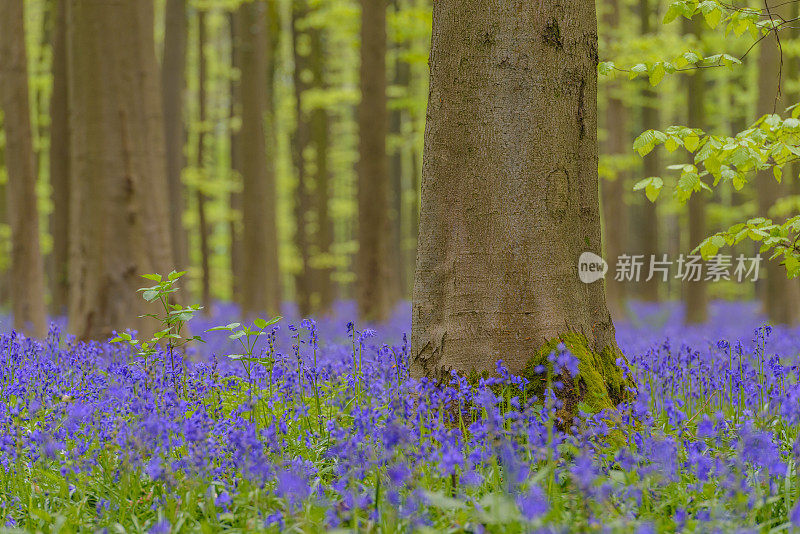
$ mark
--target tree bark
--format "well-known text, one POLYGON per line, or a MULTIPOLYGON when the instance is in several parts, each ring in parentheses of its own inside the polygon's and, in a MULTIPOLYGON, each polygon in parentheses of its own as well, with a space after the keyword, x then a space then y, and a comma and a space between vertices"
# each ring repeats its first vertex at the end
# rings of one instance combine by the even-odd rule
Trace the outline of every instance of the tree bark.
POLYGON ((50 180, 53 193, 53 211, 50 218, 50 231, 53 241, 50 286, 53 313, 57 315, 65 314, 68 303, 69 209, 70 202, 69 195, 70 168, 67 75, 66 32, 66 8, 67 0, 58 0, 52 48, 53 52, 52 68, 53 88, 50 103, 50 142, 49 165, 50 180))
POLYGON ((270 84, 273 54, 267 34, 267 15, 273 13, 264 1, 257 1, 241 4, 238 11, 239 59, 241 74, 240 90, 242 113, 239 154, 243 184, 242 206, 243 216, 242 267, 242 308, 245 316, 263 312, 273 314, 278 312, 280 307, 280 278, 277 249, 275 176, 272 160, 268 159, 266 150, 265 121, 272 128, 272 89, 270 84))
POLYGON ((35 337, 44 337, 47 331, 44 297, 44 270, 39 241, 39 225, 36 192, 36 175, 30 115, 27 60, 25 44, 23 0, 4 0, 0 5, 0 99, 3 111, 6 136, 5 159, 8 178, 7 185, 7 210, 11 232, 11 297, 15 328, 35 337))
MULTIPOLYGON (((646 301, 657 301, 659 297, 658 287, 661 279, 655 275, 648 283, 649 266, 653 256, 660 260, 659 253, 659 225, 657 204, 641 198, 641 217, 638 225, 639 247, 638 254, 644 255, 644 264, 640 281, 636 284, 639 297, 646 301)), ((641 81, 643 87, 641 97, 643 102, 641 132, 650 129, 658 129, 660 124, 657 92, 651 88, 648 80, 641 81)), ((662 170, 658 150, 653 150, 643 158, 643 178, 662 175, 662 170)), ((650 0, 640 0, 641 35, 648 35, 652 30, 652 17, 657 16, 650 0)))
MULTIPOLYGON (((697 69, 687 80, 687 95, 688 127, 706 129, 706 120, 704 107, 706 90, 706 79, 703 69, 697 69)), ((686 307, 686 322, 692 324, 705 323, 708 317, 707 309, 708 305, 707 288, 707 283, 703 279, 696 281, 687 281, 683 283, 684 299, 686 307)), ((706 206, 705 192, 695 192, 688 202, 689 230, 689 246, 692 250, 707 236, 705 212, 706 206)), ((693 33, 698 43, 701 43, 704 22, 700 19, 684 22, 684 33, 689 34, 693 33)))
MULTIPOLYGON (((779 324, 796 325, 800 320, 800 287, 797 280, 789 280, 784 267, 778 259, 771 261, 765 258, 764 270, 766 275, 764 299, 764 308, 771 322, 779 324)), ((759 63, 760 73, 758 80, 758 115, 780 113, 789 105, 786 99, 780 97, 783 90, 783 84, 779 84, 779 74, 781 67, 781 53, 776 36, 773 32, 761 42, 759 63)), ((757 178, 758 204, 760 213, 767 218, 771 208, 781 196, 788 194, 788 188, 776 181, 771 170, 759 172, 757 178)), ((790 7, 779 0, 768 0, 770 9, 774 16, 782 16, 788 18, 790 7)))
POLYGON ((359 248, 356 260, 358 309, 361 320, 378 322, 386 320, 394 303, 391 287, 391 267, 388 260, 389 246, 391 238, 388 211, 389 180, 386 144, 388 116, 386 90, 386 53, 387 49, 386 18, 386 0, 362 0, 361 55, 360 82, 362 95, 358 115, 360 141, 359 146, 360 160, 358 166, 358 224, 359 248))
MULTIPOLYGON (((11 247, 9 241, 3 240, 0 244, 0 308, 4 309, 9 306, 10 298, 10 281, 11 247)), ((0 224, 10 225, 9 218, 7 212, 7 181, 0 181, 0 224)), ((4 144, 0 146, 0 168, 6 168, 5 161, 5 148, 4 144)), ((0 127, 3 127, 3 118, 0 113, 0 127)))
POLYGON ((143 285, 142 273, 167 273, 173 264, 169 228, 163 112, 160 81, 153 36, 153 5, 149 2, 108 2, 104 0, 69 0, 67 9, 71 171, 70 194, 69 329, 81 339, 105 340, 114 330, 133 328, 144 338, 154 331, 154 321, 137 317, 152 310, 135 290, 143 285))
POLYGON ((311 312, 311 286, 312 280, 310 266, 309 216, 311 209, 306 160, 311 134, 308 114, 303 108, 304 93, 312 86, 305 78, 309 69, 309 50, 302 51, 301 46, 309 44, 299 42, 308 39, 308 32, 301 32, 300 27, 308 13, 307 2, 300 0, 296 0, 292 5, 292 45, 294 65, 293 76, 295 103, 296 126, 292 139, 292 155, 297 179, 294 200, 295 229, 294 244, 300 260, 300 270, 295 275, 295 300, 301 317, 307 317, 311 312))
POLYGON ((187 28, 186 0, 167 0, 165 14, 165 31, 162 67, 162 84, 163 108, 165 131, 167 180, 169 195, 169 227, 173 251, 174 269, 185 270, 190 266, 187 233, 183 225, 183 213, 185 208, 184 193, 181 176, 185 164, 184 147, 186 134, 183 118, 183 110, 185 83, 187 28))
MULTIPOLYGON (((242 305, 241 283, 242 279, 241 260, 242 251, 241 206, 241 193, 235 190, 229 194, 229 208, 230 212, 229 229, 230 251, 230 266, 232 281, 232 300, 242 305)), ((229 84, 230 92, 230 124, 230 150, 231 170, 235 180, 241 179, 241 159, 239 155, 240 136, 239 135, 240 127, 237 123, 241 118, 241 107, 240 82, 234 78, 229 84)), ((240 71, 239 59, 240 37, 238 32, 237 13, 230 13, 228 18, 230 31, 231 51, 231 66, 234 71, 240 71)))
POLYGON ((206 65, 204 48, 206 43, 205 14, 204 10, 198 10, 198 38, 197 42, 198 64, 198 103, 199 113, 198 117, 199 127, 197 143, 197 166, 199 177, 196 194, 198 221, 198 229, 201 258, 201 296, 205 314, 210 315, 211 311, 210 254, 209 243, 209 227, 207 221, 206 205, 207 199, 204 189, 206 177, 205 166, 206 92, 205 86, 206 74, 206 65))
MULTIPOLYGON (((391 200, 392 257, 390 259, 394 263, 392 271, 396 279, 391 282, 397 293, 397 300, 407 299, 408 295, 408 273, 404 234, 404 228, 406 224, 404 213, 404 175, 406 151, 403 127, 406 121, 407 111, 403 108, 397 107, 391 111, 389 118, 390 132, 394 138, 393 143, 394 147, 390 156, 391 200)), ((403 60, 402 54, 408 49, 407 42, 400 42, 395 44, 393 83, 396 89, 403 91, 403 98, 407 95, 409 91, 411 68, 407 61, 403 60)), ((400 14, 401 4, 399 0, 392 0, 392 7, 394 12, 400 14)))
MULTIPOLYGON (((624 282, 616 281, 613 269, 616 264, 617 258, 626 253, 625 246, 627 241, 628 229, 627 213, 624 198, 627 184, 628 172, 621 171, 612 179, 601 181, 602 209, 604 228, 603 236, 605 257, 611 269, 605 278, 606 298, 611 315, 616 320, 623 318, 625 314, 626 286, 624 282)), ((608 155, 622 157, 630 153, 630 145, 627 127, 628 110, 619 93, 621 89, 619 82, 612 82, 607 85, 606 132, 607 137, 605 151, 608 155)), ((620 0, 609 0, 608 5, 609 10, 605 18, 606 27, 611 31, 618 31, 620 24, 620 0)))
MULTIPOLYGON (((316 308, 318 313, 325 314, 331 311, 334 298, 334 290, 331 277, 332 269, 329 259, 333 242, 333 223, 330 217, 328 204, 330 191, 329 185, 330 175, 328 160, 329 138, 329 112, 321 106, 312 111, 310 122, 311 134, 311 144, 314 148, 315 159, 314 182, 314 190, 316 218, 316 226, 314 242, 318 259, 312 267, 312 271, 314 279, 313 286, 318 298, 316 308)), ((326 89, 325 70, 325 54, 323 36, 323 31, 314 27, 310 32, 311 46, 310 67, 316 87, 320 89, 326 89)))
POLYGON ((580 363, 580 373, 572 398, 584 397, 595 406, 609 406, 624 396, 622 377, 615 363, 618 353, 602 282, 583 284, 578 277, 578 261, 583 252, 601 253, 597 157, 597 25, 594 0, 572 2, 568 11, 558 2, 514 2, 510 0, 439 0, 434 3, 430 93, 425 140, 420 229, 412 317, 412 375, 446 380, 451 369, 464 373, 494 373, 497 360, 503 360, 512 373, 523 373, 542 361, 545 349, 557 339, 568 340, 580 363))

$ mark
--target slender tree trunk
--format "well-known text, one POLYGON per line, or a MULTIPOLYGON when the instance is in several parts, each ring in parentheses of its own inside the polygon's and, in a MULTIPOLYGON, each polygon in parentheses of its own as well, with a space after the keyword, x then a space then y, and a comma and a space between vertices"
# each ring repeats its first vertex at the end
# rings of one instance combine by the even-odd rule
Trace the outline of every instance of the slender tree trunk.
POLYGON ((46 334, 46 315, 44 297, 44 268, 40 249, 35 166, 30 115, 27 60, 25 45, 23 0, 4 0, 0 5, 0 104, 3 112, 6 137, 5 162, 8 176, 7 207, 11 232, 12 253, 11 276, 11 297, 15 328, 33 336, 42 337, 46 334))
MULTIPOLYGON (((640 280, 637 284, 640 298, 647 301, 656 301, 660 298, 658 288, 661 279, 655 275, 648 283, 649 267, 652 257, 659 259, 659 241, 657 204, 642 198, 641 219, 638 224, 639 244, 639 254, 644 255, 644 263, 640 280)), ((644 79, 642 94, 643 105, 641 130, 660 128, 657 92, 651 88, 648 81, 644 79)), ((652 17, 657 16, 651 0, 640 0, 641 34, 648 35, 652 30, 652 17)), ((642 178, 662 175, 662 170, 658 152, 654 150, 644 157, 642 178)))
POLYGON ((311 134, 308 113, 303 110, 303 95, 311 87, 305 77, 308 73, 309 62, 308 51, 301 52, 302 40, 308 38, 307 32, 301 32, 299 28, 308 14, 306 1, 296 0, 292 6, 292 44, 294 64, 293 76, 295 99, 296 126, 292 141, 292 153, 297 180, 294 205, 295 225, 294 244, 300 259, 300 270, 295 275, 295 297, 300 315, 305 317, 311 314, 311 301, 310 240, 308 235, 310 204, 309 186, 307 177, 306 152, 309 147, 311 134))
POLYGON ((206 43, 205 12, 198 9, 198 34, 197 49, 199 66, 198 71, 198 96, 199 114, 198 118, 199 124, 197 152, 197 167, 200 177, 196 193, 201 259, 201 295, 205 314, 211 314, 210 271, 209 228, 207 220, 206 205, 207 199, 204 189, 206 179, 205 168, 206 91, 205 87, 206 73, 206 65, 204 48, 206 43))
POLYGON ((360 317, 364 320, 378 322, 387 319, 393 303, 394 294, 391 288, 391 268, 388 258, 391 237, 388 213, 389 178, 386 145, 388 115, 386 92, 386 57, 387 45, 385 0, 362 0, 361 59, 360 79, 362 96, 358 116, 360 136, 358 174, 358 225, 359 247, 356 263, 357 281, 357 299, 360 317))
POLYGON ((115 330, 134 328, 145 338, 156 328, 152 320, 136 318, 153 310, 136 290, 144 284, 139 274, 168 271, 173 263, 169 229, 163 112, 158 68, 153 37, 153 6, 151 2, 109 2, 105 0, 69 0, 67 11, 71 167, 70 198, 70 259, 69 316, 70 330, 81 339, 105 339, 115 330))
MULTIPOLYGON (((10 243, 4 242, 0 242, 0 309, 4 309, 8 306, 10 297, 10 275, 11 253, 10 243)), ((0 223, 10 225, 9 218, 7 212, 7 183, 0 183, 0 223)), ((0 168, 5 168, 5 147, 0 144, 0 168)), ((0 113, 0 127, 3 127, 3 118, 0 113)))
MULTIPOLYGON (((624 199, 628 176, 626 172, 620 171, 613 179, 601 181, 602 211, 604 226, 603 240, 605 245, 605 258, 610 266, 615 266, 618 257, 626 253, 625 246, 628 230, 626 205, 624 199)), ((607 135, 605 150, 608 155, 622 157, 630 152, 630 144, 627 128, 628 111, 619 93, 621 89, 620 84, 615 82, 607 85, 606 131, 607 135)), ((614 319, 623 318, 626 296, 626 287, 624 282, 616 281, 612 270, 605 278, 606 290, 606 298, 609 310, 614 319)), ((618 31, 620 24, 620 0, 609 0, 608 5, 609 10, 605 18, 606 27, 611 31, 618 31)))
MULTIPOLYGON (((404 235, 405 218, 403 197, 404 193, 405 143, 403 128, 406 118, 406 111, 402 108, 392 109, 389 119, 390 132, 394 138, 394 148, 390 157, 391 205, 392 249, 393 253, 391 259, 394 264, 392 271, 396 278, 392 283, 397 292, 397 301, 408 297, 408 274, 404 235)), ((407 42, 395 44, 395 55, 393 69, 393 85, 398 89, 402 89, 404 98, 409 90, 411 68, 409 64, 403 59, 402 55, 407 49, 407 42)), ((401 4, 399 0, 392 0, 392 8, 395 13, 399 13, 401 9, 401 4)))
POLYGON ((242 308, 246 316, 262 312, 277 313, 280 307, 280 278, 277 249, 275 176, 272 160, 267 157, 266 149, 265 122, 272 128, 272 89, 269 83, 273 54, 267 34, 267 15, 273 13, 262 0, 241 4, 238 11, 239 61, 241 72, 241 83, 240 87, 242 114, 239 155, 243 180, 242 208, 243 214, 242 267, 242 308))
POLYGON ((185 165, 184 146, 186 133, 183 118, 183 109, 185 84, 187 25, 186 0, 166 0, 164 49, 162 67, 162 88, 165 131, 167 180, 169 193, 169 227, 176 270, 186 270, 189 266, 188 240, 186 230, 183 225, 184 193, 181 176, 185 165))
POLYGON ((53 44, 52 74, 53 78, 53 89, 50 101, 51 134, 50 143, 49 166, 50 181, 53 193, 53 211, 50 218, 50 231, 53 241, 50 286, 53 313, 57 315, 65 314, 68 303, 69 209, 69 173, 70 169, 67 76, 66 35, 66 8, 67 0, 58 0, 53 44))
MULTIPOLYGON (((796 280, 789 280, 784 267, 778 260, 768 261, 765 257, 766 285, 764 299, 765 310, 771 322, 779 324, 796 325, 800 320, 800 288, 796 280)), ((781 51, 774 33, 765 38, 760 45, 758 92, 758 115, 779 113, 790 104, 786 99, 779 96, 783 89, 778 83, 781 66, 781 51)), ((762 171, 757 175, 759 213, 766 217, 774 204, 783 195, 788 194, 787 187, 777 182, 771 171, 762 171)), ((768 0, 772 13, 776 16, 789 17, 789 6, 779 0, 768 0)), ((781 78, 785 82, 785 72, 781 78)))
POLYGON ((580 377, 561 392, 571 402, 581 397, 597 407, 608 406, 624 397, 623 381, 614 361, 619 354, 602 282, 581 283, 577 264, 583 252, 601 253, 597 157, 597 25, 594 0, 572 2, 568 11, 556 2, 513 2, 509 0, 438 0, 434 3, 430 93, 425 141, 420 232, 412 316, 412 373, 445 380, 452 369, 464 373, 494 373, 499 359, 514 373, 522 373, 543 361, 545 350, 562 338, 580 361, 580 377))
MULTIPOLYGON (((687 93, 688 127, 706 129, 705 105, 706 81, 704 71, 700 68, 687 79, 687 93)), ((688 281, 683 283, 684 297, 686 308, 686 322, 692 324, 704 323, 707 319, 707 312, 708 302, 706 281, 702 280, 696 281, 688 281)), ((707 236, 705 213, 706 205, 705 193, 701 191, 693 194, 688 203, 689 227, 689 245, 692 250, 707 236)), ((693 33, 699 43, 702 38, 702 31, 704 22, 700 19, 684 22, 684 33, 689 34, 693 33)))
MULTIPOLYGON (((241 282, 242 278, 241 260, 242 252, 241 241, 242 237, 241 220, 241 194, 237 191, 232 191, 229 196, 229 209, 231 214, 229 224, 230 256, 230 266, 232 282, 232 293, 233 301, 242 304, 241 282)), ((241 179, 241 162, 239 154, 240 136, 239 137, 241 114, 241 98, 239 86, 239 82, 234 79, 230 83, 230 148, 231 170, 236 180, 241 179)), ((229 13, 229 20, 231 48, 231 66, 234 71, 240 71, 239 59, 240 38, 238 33, 237 14, 229 13)))
MULTIPOLYGON (((314 148, 315 161, 314 180, 314 190, 316 218, 316 226, 314 240, 318 260, 312 269, 314 280, 313 286, 318 296, 317 309, 319 313, 325 314, 331 311, 334 298, 334 290, 331 278, 332 270, 329 259, 333 242, 333 223, 330 217, 328 204, 330 191, 329 187, 330 173, 328 161, 329 137, 329 120, 328 111, 322 107, 317 107, 311 114, 310 126, 311 144, 314 148)), ((310 67, 316 87, 320 89, 326 89, 325 72, 325 53, 322 30, 315 28, 310 31, 311 48, 310 67)))

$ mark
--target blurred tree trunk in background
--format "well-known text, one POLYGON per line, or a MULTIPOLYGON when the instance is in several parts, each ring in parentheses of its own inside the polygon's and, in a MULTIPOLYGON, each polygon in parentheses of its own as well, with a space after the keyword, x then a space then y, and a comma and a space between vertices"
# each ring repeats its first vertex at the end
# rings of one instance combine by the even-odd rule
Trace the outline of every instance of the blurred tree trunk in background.
MULTIPOLYGON (((241 192, 234 188, 229 195, 229 201, 230 219, 229 224, 230 258, 229 258, 232 282, 232 301, 242 304, 241 284, 242 280, 241 258, 242 254, 241 207, 241 192)), ((241 163, 239 155, 241 112, 240 80, 236 79, 236 73, 229 85, 230 110, 229 108, 230 164, 235 183, 240 183, 241 177, 241 163)), ((237 13, 233 12, 228 15, 231 47, 231 66, 234 73, 240 72, 238 57, 239 57, 240 38, 237 29, 237 13)))
POLYGON ((206 61, 204 48, 206 44, 206 26, 204 10, 198 9, 197 15, 198 29, 197 45, 198 63, 198 118, 199 126, 197 142, 197 167, 198 175, 196 195, 198 220, 198 231, 200 247, 201 267, 201 296, 205 314, 210 315, 211 311, 210 260, 209 237, 209 226, 207 220, 207 211, 206 207, 207 199, 204 189, 207 178, 205 170, 206 108, 206 61))
MULTIPOLYGON (((312 262, 313 288, 317 294, 316 311, 325 315, 331 311, 334 298, 334 289, 331 277, 333 268, 330 261, 331 247, 333 243, 333 223, 329 214, 330 174, 328 161, 329 139, 329 118, 327 109, 319 106, 312 111, 310 123, 311 144, 314 150, 315 163, 314 176, 314 191, 316 218, 314 240, 316 260, 312 262)), ((310 28, 310 67, 315 86, 319 90, 326 90, 326 61, 323 30, 319 28, 310 28)))
POLYGON ((187 36, 187 23, 186 0, 166 0, 164 48, 162 66, 162 86, 165 132, 167 180, 169 192, 169 213, 170 233, 173 251, 174 268, 179 271, 188 269, 190 263, 189 259, 187 233, 183 225, 184 193, 182 182, 182 172, 185 165, 184 149, 185 141, 184 112, 184 102, 187 36))
POLYGON ((585 285, 578 277, 577 263, 583 251, 602 252, 598 191, 597 142, 597 24, 594 0, 571 2, 568 10, 556 3, 438 0, 434 3, 430 98, 425 142, 419 246, 412 313, 412 374, 439 380, 448 379, 451 369, 465 374, 496 373, 496 362, 502 359, 512 374, 546 361, 543 349, 563 338, 579 360, 582 385, 565 386, 559 396, 570 396, 573 407, 589 388, 596 406, 610 406, 624 396, 624 383, 615 362, 619 354, 601 280, 585 285))
MULTIPOLYGON (((390 161, 391 187, 391 214, 392 244, 391 249, 393 253, 390 259, 395 263, 391 271, 396 278, 392 283, 397 292, 397 300, 408 298, 408 280, 404 233, 404 227, 406 223, 404 215, 404 189, 405 149, 404 124, 406 119, 405 102, 391 110, 389 118, 389 126, 393 139, 390 161)), ((402 99, 406 100, 409 90, 410 76, 411 72, 410 65, 403 59, 403 53, 408 50, 407 42, 396 42, 394 51, 393 84, 398 92, 402 91, 402 99)), ((402 6, 400 0, 392 0, 392 8, 397 17, 400 13, 402 6)))
POLYGON ((264 312, 272 314, 279 312, 281 300, 281 282, 279 269, 276 221, 276 192, 273 160, 267 156, 265 126, 271 130, 273 122, 271 75, 275 54, 267 35, 268 19, 271 23, 275 14, 273 2, 268 6, 264 1, 257 0, 241 5, 238 10, 237 33, 239 44, 239 65, 241 72, 240 92, 241 104, 241 129, 238 136, 239 144, 238 156, 243 180, 242 209, 243 232, 241 257, 242 269, 241 293, 243 314, 250 315, 264 312))
POLYGON ((0 103, 3 112, 6 137, 5 161, 8 175, 7 190, 7 212, 11 231, 12 261, 10 277, 12 309, 14 316, 14 328, 32 336, 45 337, 47 330, 44 291, 44 268, 39 242, 39 225, 36 192, 36 175, 30 114, 27 57, 25 44, 23 0, 3 0, 0 5, 0 103))
MULTIPOLYGON (((602 197, 602 212, 605 231, 603 235, 605 258, 609 265, 609 271, 605 278, 606 298, 611 315, 616 320, 624 317, 626 294, 625 282, 615 281, 615 266, 618 257, 626 253, 625 247, 628 233, 627 212, 624 200, 626 190, 628 173, 624 171, 617 171, 613 179, 602 180, 600 185, 602 197)), ((617 81, 606 84, 606 138, 605 153, 620 159, 630 153, 630 138, 627 128, 628 111, 620 95, 621 87, 617 81)), ((620 0, 610 0, 607 4, 607 11, 604 18, 605 24, 616 40, 620 25, 620 0)))
MULTIPOLYGON (((649 282, 645 281, 649 275, 649 268, 652 256, 658 261, 662 260, 659 245, 658 218, 657 205, 646 199, 639 200, 644 203, 641 208, 641 218, 636 225, 639 236, 639 245, 637 254, 644 254, 644 263, 640 280, 635 284, 638 289, 638 296, 642 299, 648 301, 657 301, 659 297, 659 284, 663 283, 657 274, 649 282)), ((642 111, 640 133, 648 129, 658 129, 660 124, 657 92, 651 88, 649 81, 645 79, 641 83, 643 87, 641 96, 643 104, 642 111)), ((653 17, 658 17, 657 6, 652 0, 640 0, 639 4, 641 21, 640 30, 642 37, 650 34, 653 30, 653 17)), ((663 171, 657 150, 653 150, 643 158, 643 178, 661 175, 663 171)))
POLYGON ((309 66, 309 33, 300 27, 307 24, 308 7, 306 0, 293 0, 292 5, 292 22, 291 26, 293 59, 294 63, 293 76, 295 103, 296 126, 292 138, 292 156, 297 180, 294 198, 294 207, 295 224, 294 243, 300 262, 299 270, 294 274, 295 286, 295 298, 300 316, 307 317, 311 312, 310 240, 308 235, 310 208, 310 197, 307 173, 307 150, 310 144, 310 127, 308 113, 304 110, 303 100, 304 94, 311 86, 309 66))
MULTIPOLYGON (((764 269, 766 276, 766 286, 764 296, 764 307, 770 321, 777 324, 797 325, 800 318, 800 288, 796 280, 788 280, 785 268, 778 259, 770 261, 764 256, 764 269)), ((784 88, 778 84, 780 78, 786 84, 785 72, 779 77, 782 67, 781 51, 774 32, 763 39, 759 46, 758 109, 758 115, 781 113, 791 103, 781 93, 784 88)), ((770 170, 759 172, 756 180, 758 196, 759 215, 770 218, 770 209, 780 197, 788 193, 788 185, 778 183, 770 170)), ((788 18, 790 14, 790 6, 780 0, 767 0, 770 9, 774 16, 788 18)))
MULTIPOLYGON (((688 123, 689 127, 707 130, 706 115, 704 107, 706 95, 706 77, 703 69, 697 69, 688 76, 686 84, 688 123)), ((704 323, 708 316, 707 310, 708 306, 707 283, 702 279, 698 281, 687 281, 683 283, 684 300, 686 308, 686 322, 692 324, 704 323)), ((701 191, 693 194, 688 202, 689 234, 689 249, 692 250, 697 246, 707 237, 706 220, 706 191, 701 191)), ((689 35, 694 34, 699 47, 702 39, 704 20, 698 17, 690 21, 684 19, 684 34, 689 35)))
MULTIPOLYGON (((10 294, 10 272, 11 256, 10 243, 4 240, 0 244, 0 310, 9 304, 10 294)), ((5 225, 9 224, 7 213, 7 184, 4 180, 0 179, 0 224, 5 225)), ((0 169, 5 169, 5 148, 4 144, 0 144, 0 169)), ((2 113, 0 113, 0 129, 3 129, 3 120, 2 113)))
POLYGON ((53 37, 53 53, 52 66, 53 88, 50 103, 50 142, 49 165, 50 181, 52 189, 53 209, 50 219, 50 231, 53 242, 50 282, 52 312, 56 315, 65 314, 68 303, 69 212, 69 180, 70 162, 67 77, 66 32, 66 8, 67 0, 57 0, 57 7, 53 37))
POLYGON ((151 2, 109 2, 105 0, 69 0, 67 10, 68 87, 71 158, 70 207, 70 259, 69 316, 70 330, 81 339, 105 340, 114 330, 133 328, 146 338, 155 328, 152 320, 136 318, 149 310, 137 290, 144 282, 139 274, 168 272, 173 264, 169 228, 163 113, 159 71, 155 53, 153 31, 153 6, 151 2))
POLYGON ((356 292, 360 319, 378 322, 388 319, 395 295, 392 289, 392 277, 389 250, 391 239, 388 210, 389 181, 386 148, 388 115, 387 104, 386 56, 387 48, 386 15, 386 0, 362 0, 360 85, 362 94, 358 114, 359 133, 358 194, 358 225, 359 247, 356 262, 357 286, 356 292))

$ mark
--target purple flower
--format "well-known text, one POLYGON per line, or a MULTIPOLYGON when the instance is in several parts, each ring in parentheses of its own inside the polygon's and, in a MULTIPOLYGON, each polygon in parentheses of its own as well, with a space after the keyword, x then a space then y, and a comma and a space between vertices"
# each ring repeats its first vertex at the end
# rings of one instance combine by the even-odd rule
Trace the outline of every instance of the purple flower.
POLYGON ((547 499, 542 490, 538 485, 534 485, 524 494, 518 495, 516 499, 517 506, 524 517, 529 520, 533 520, 547 513, 549 506, 547 499))

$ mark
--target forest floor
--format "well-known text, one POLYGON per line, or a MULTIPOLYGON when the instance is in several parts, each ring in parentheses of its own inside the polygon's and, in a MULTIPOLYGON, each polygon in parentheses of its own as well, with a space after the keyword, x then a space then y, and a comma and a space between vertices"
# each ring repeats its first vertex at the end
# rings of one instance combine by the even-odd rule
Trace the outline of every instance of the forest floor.
POLYGON ((409 305, 401 306, 390 322, 368 329, 347 322, 356 313, 352 303, 339 303, 330 317, 299 322, 292 313, 259 338, 252 353, 242 356, 229 332, 205 332, 236 319, 235 307, 216 305, 212 316, 193 319, 191 329, 207 341, 189 347, 186 359, 163 352, 145 368, 125 344, 75 343, 55 323, 43 343, 6 332, 0 338, 0 529, 69 532, 103 529, 112 532, 328 531, 387 532, 545 532, 782 531, 800 527, 800 478, 798 474, 800 402, 797 359, 800 330, 766 327, 755 303, 713 303, 708 325, 686 327, 679 304, 632 305, 636 321, 617 324, 617 334, 639 392, 635 399, 608 413, 582 413, 566 433, 556 420, 558 375, 575 367, 568 353, 556 354, 543 377, 551 387, 543 399, 527 397, 524 380, 509 376, 475 385, 458 380, 443 389, 408 378, 409 305))

